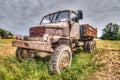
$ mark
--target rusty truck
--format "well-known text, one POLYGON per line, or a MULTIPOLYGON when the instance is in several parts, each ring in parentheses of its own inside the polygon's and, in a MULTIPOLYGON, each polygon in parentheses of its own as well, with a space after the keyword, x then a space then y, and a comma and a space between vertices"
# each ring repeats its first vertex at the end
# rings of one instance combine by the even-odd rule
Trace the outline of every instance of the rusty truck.
POLYGON ((50 56, 50 70, 55 72, 58 73, 59 73, 71 65, 72 57, 73 54, 77 47, 82 47, 83 49, 83 50, 92 52, 93 51, 96 49, 96 43, 93 39, 97 37, 97 30, 98 29, 94 28, 88 24, 85 24, 79 25, 79 20, 83 19, 82 10, 75 11, 69 10, 61 10, 63 11, 59 11, 52 13, 51 13, 43 17, 40 23, 40 25, 33 27, 32 26, 29 30, 29 36, 25 37, 17 37, 16 40, 12 41, 12 45, 16 47, 17 47, 16 52, 16 57, 20 59, 33 58, 34 58, 36 54, 38 54, 42 57, 45 57, 50 56))

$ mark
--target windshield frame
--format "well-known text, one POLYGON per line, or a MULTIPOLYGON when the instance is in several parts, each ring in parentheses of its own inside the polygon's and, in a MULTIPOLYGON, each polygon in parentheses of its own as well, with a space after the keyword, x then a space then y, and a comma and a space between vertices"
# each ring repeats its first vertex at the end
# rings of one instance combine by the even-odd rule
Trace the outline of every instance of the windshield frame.
MULTIPOLYGON (((49 14, 43 17, 40 22, 40 26, 42 24, 47 24, 59 22, 65 22, 63 21, 56 21, 48 23, 42 23, 42 22, 44 18, 52 15, 54 18, 55 15, 53 14, 58 14, 59 15, 64 12, 68 12, 68 15, 66 20, 64 21, 68 21, 70 18, 70 11, 68 10, 63 10, 65 11, 60 11, 49 14)), ((52 19, 53 21, 53 18, 52 19)))

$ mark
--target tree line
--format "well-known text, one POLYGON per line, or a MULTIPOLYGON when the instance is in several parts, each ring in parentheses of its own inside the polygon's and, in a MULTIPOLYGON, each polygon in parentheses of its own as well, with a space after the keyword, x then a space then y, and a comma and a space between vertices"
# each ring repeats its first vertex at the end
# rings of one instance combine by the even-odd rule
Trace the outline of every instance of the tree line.
POLYGON ((109 23, 109 25, 108 23, 102 31, 102 34, 101 39, 108 40, 120 40, 120 25, 111 23, 109 23))
POLYGON ((11 38, 13 35, 11 32, 4 29, 0 28, 0 38, 11 38))

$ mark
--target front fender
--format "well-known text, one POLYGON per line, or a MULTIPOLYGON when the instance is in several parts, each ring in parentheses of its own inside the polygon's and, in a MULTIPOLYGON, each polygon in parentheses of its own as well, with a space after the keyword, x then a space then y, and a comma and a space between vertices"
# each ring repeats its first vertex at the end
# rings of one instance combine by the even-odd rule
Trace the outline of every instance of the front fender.
POLYGON ((57 36, 53 36, 53 40, 54 39, 52 43, 56 43, 60 40, 62 39, 67 40, 65 39, 72 41, 69 37, 65 37, 57 36))

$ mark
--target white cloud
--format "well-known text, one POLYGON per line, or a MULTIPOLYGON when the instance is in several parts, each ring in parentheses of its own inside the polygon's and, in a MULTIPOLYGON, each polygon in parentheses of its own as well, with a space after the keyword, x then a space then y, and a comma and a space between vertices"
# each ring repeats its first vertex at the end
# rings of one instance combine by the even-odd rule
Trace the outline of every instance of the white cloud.
POLYGON ((43 16, 51 12, 53 12, 59 10, 67 9, 78 10, 83 10, 84 19, 80 22, 84 23, 88 23, 98 28, 99 32, 98 31, 99 36, 101 34, 101 30, 104 26, 110 22, 114 22, 120 24, 119 20, 120 20, 120 0, 85 0, 63 0, 65 1, 61 0, 0 0, 0 27, 3 28, 4 28, 18 34, 28 34, 28 31, 31 26, 35 26, 38 25, 42 17, 43 16))

